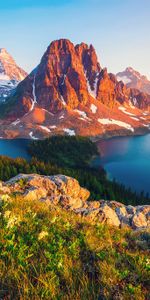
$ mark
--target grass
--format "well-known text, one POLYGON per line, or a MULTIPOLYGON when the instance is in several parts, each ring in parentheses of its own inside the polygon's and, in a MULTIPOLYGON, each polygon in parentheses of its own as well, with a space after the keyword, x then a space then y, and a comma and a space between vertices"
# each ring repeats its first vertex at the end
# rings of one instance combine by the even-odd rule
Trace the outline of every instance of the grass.
POLYGON ((133 232, 129 230, 110 227, 99 224, 93 225, 89 223, 72 213, 65 211, 58 207, 49 206, 44 203, 36 201, 24 201, 19 195, 9 198, 4 195, 0 203, 0 281, 0 299, 24 300, 31 299, 37 300, 42 299, 73 299, 77 300, 92 299, 136 299, 141 300, 148 299, 148 292, 150 273, 150 258, 148 254, 148 248, 150 240, 149 233, 133 232))

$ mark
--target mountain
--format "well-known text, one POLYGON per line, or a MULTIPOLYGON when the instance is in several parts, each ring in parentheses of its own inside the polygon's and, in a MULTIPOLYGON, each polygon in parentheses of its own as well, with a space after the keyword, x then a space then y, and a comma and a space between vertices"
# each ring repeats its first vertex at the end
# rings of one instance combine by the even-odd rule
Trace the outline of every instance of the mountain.
POLYGON ((138 72, 133 69, 134 68, 128 67, 122 72, 117 73, 116 76, 118 81, 123 81, 126 86, 130 88, 134 88, 139 90, 144 93, 150 94, 150 80, 148 80, 146 76, 142 75, 138 72))
POLYGON ((2 48, 0 48, 0 101, 1 101, 5 102, 6 98, 10 95, 13 89, 16 88, 16 87, 20 81, 24 79, 27 75, 27 74, 24 70, 19 67, 11 56, 7 51, 6 49, 2 48))
POLYGON ((1 123, 0 135, 10 138, 13 137, 21 137, 40 138, 46 135, 54 134, 68 134, 72 135, 76 134, 97 136, 105 134, 114 135, 132 133, 138 130, 140 132, 149 128, 148 115, 147 111, 150 101, 150 95, 143 93, 136 89, 130 89, 121 81, 117 80, 116 76, 108 72, 106 68, 102 68, 98 60, 94 47, 91 45, 89 46, 84 43, 76 45, 65 39, 60 39, 51 43, 44 54, 39 65, 19 84, 12 96, 10 96, 6 104, 0 106, 0 112, 1 116, 0 125, 1 123))

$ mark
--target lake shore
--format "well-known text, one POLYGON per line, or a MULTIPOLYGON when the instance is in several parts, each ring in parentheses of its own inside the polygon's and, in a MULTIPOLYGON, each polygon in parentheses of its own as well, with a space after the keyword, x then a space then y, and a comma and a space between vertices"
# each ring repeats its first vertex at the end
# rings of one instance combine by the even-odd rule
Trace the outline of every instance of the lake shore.
POLYGON ((139 193, 142 191, 150 193, 149 179, 150 177, 150 164, 149 160, 150 154, 150 134, 144 134, 146 135, 130 136, 113 137, 106 139, 102 139, 96 142, 100 155, 93 160, 92 165, 97 168, 100 167, 104 167, 105 170, 109 179, 113 180, 114 178, 118 182, 124 184, 127 188, 130 187, 139 193))

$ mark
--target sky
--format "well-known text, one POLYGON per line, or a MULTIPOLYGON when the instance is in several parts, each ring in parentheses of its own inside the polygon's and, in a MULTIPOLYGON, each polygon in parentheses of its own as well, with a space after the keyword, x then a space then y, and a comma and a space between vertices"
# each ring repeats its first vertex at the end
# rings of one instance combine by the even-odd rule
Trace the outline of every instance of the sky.
POLYGON ((150 80, 150 0, 40 0, 0 0, 0 48, 6 48, 9 53, 14 57, 17 63, 29 72, 39 64, 41 58, 51 41, 61 38, 65 38, 69 39, 76 44, 82 42, 89 44, 93 44, 96 50, 100 63, 102 67, 107 67, 109 72, 116 73, 123 70, 129 65, 143 74, 146 74, 150 80))

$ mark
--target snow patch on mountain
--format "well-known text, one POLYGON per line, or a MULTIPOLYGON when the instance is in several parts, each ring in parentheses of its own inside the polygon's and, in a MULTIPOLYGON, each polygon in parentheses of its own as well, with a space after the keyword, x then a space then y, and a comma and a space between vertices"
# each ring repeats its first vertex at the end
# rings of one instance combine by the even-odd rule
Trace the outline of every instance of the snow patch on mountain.
POLYGON ((109 119, 105 118, 101 119, 99 117, 98 122, 104 125, 116 125, 120 127, 123 127, 133 132, 134 132, 134 128, 129 124, 118 120, 113 119, 109 119))
POLYGON ((91 104, 90 108, 93 114, 95 114, 97 110, 97 106, 96 106, 93 104, 91 104))
POLYGON ((129 117, 134 120, 138 121, 140 120, 136 117, 129 117))
POLYGON ((55 129, 56 127, 56 125, 54 125, 50 126, 51 129, 55 129))
POLYGON ((78 113, 80 115, 82 115, 80 116, 86 120, 90 121, 91 119, 87 117, 87 114, 83 111, 81 111, 77 109, 73 110, 78 113))
POLYGON ((127 84, 131 82, 131 79, 126 76, 117 76, 117 80, 119 81, 123 81, 124 84, 127 84))
POLYGON ((20 123, 20 119, 18 119, 16 120, 10 124, 15 126, 20 123))
POLYGON ((97 96, 97 88, 99 77, 99 73, 96 74, 96 77, 94 83, 94 87, 92 90, 89 79, 87 75, 87 71, 84 71, 84 72, 86 79, 88 92, 95 100, 97 96))
POLYGON ((66 106, 66 103, 62 95, 61 96, 61 101, 64 106, 66 106))
POLYGON ((135 114, 128 112, 127 112, 125 107, 121 106, 117 108, 120 110, 124 113, 131 116, 135 116, 135 114))
POLYGON ((34 75, 32 87, 32 92, 33 96, 32 103, 30 110, 31 111, 34 109, 35 105, 37 102, 36 94, 35 85, 35 75, 34 75))
POLYGON ((63 131, 65 132, 70 136, 75 136, 76 135, 74 130, 68 128, 64 128, 63 131))
POLYGON ((29 134, 30 137, 35 140, 38 140, 38 138, 33 135, 33 131, 32 130, 29 134))
POLYGON ((51 132, 51 130, 45 126, 41 125, 39 125, 40 128, 45 131, 49 133, 51 132))

